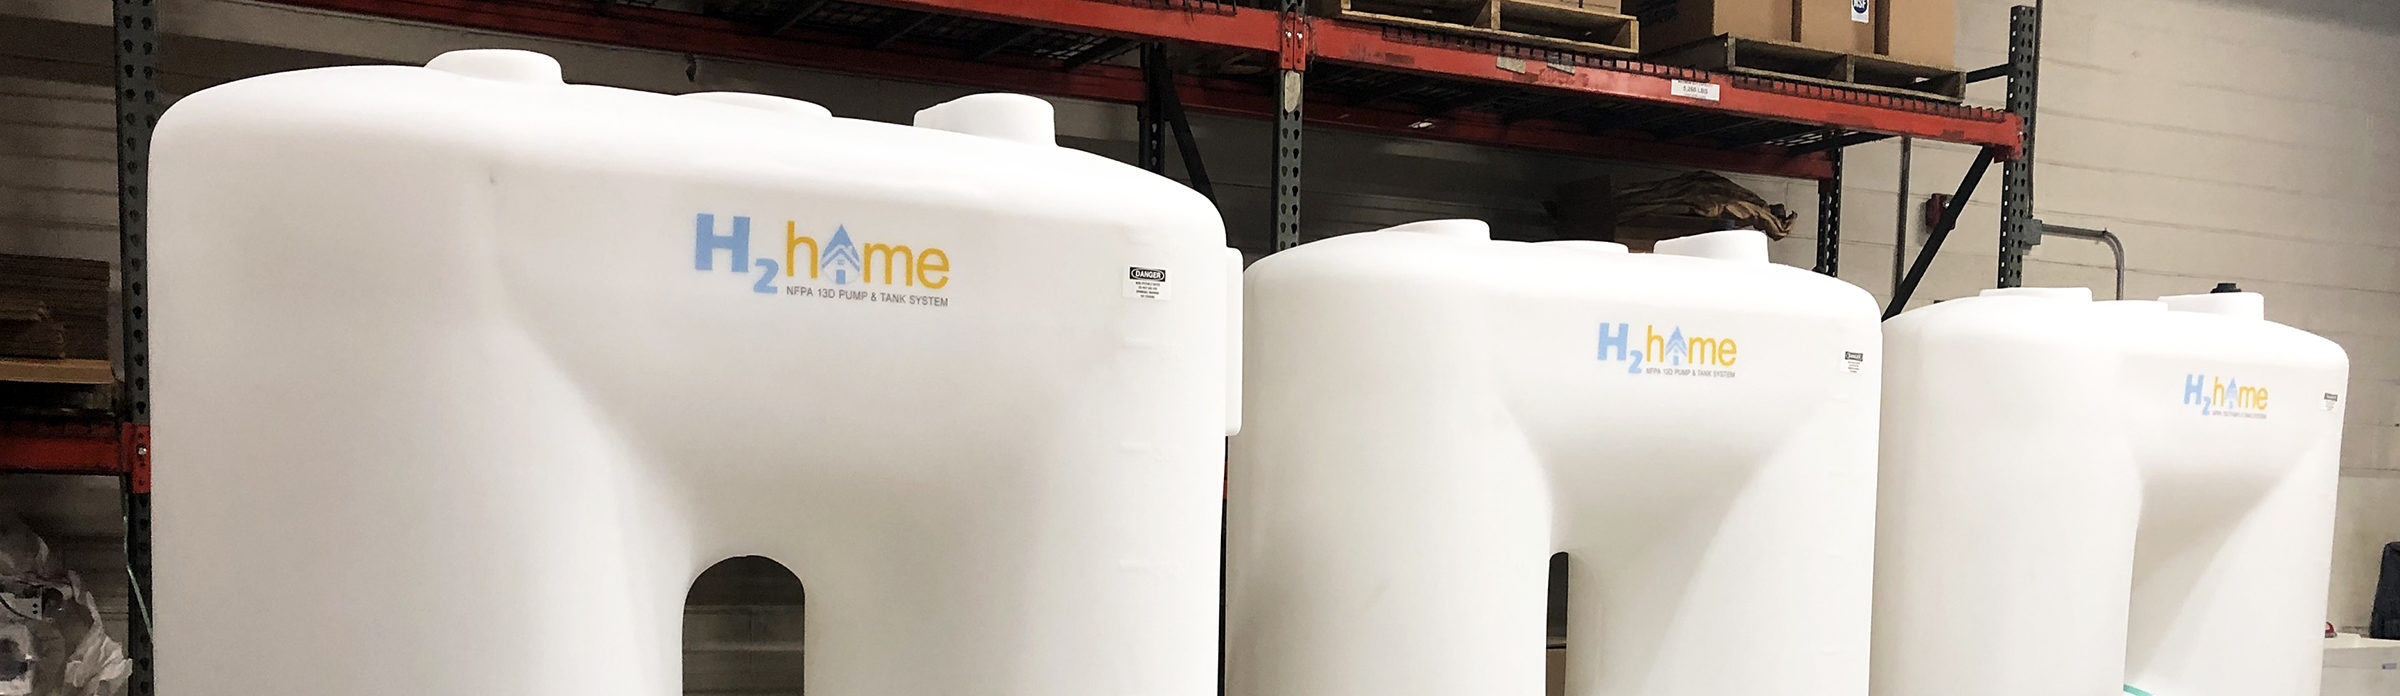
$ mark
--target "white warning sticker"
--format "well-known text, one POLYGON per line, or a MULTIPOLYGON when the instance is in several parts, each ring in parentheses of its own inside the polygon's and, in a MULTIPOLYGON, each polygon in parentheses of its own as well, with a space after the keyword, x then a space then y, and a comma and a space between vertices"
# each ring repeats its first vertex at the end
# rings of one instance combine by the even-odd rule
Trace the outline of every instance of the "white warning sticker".
POLYGON ((1872 23, 1871 12, 1871 0, 1851 0, 1851 19, 1857 23, 1872 23))
POLYGON ((1172 292, 1166 269, 1134 266, 1129 266, 1123 286, 1123 297, 1130 298, 1164 300, 1171 299, 1172 292))
POLYGON ((1720 101, 1720 89, 1718 85, 1712 83, 1691 81, 1677 79, 1671 81, 1671 92, 1673 96, 1711 101, 1720 101))

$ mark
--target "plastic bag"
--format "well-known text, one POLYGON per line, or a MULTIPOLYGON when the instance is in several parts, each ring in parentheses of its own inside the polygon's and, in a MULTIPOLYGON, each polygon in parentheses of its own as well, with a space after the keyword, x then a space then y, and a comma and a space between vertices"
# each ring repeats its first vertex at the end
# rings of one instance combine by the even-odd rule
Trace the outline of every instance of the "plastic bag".
POLYGON ((41 538, 14 516, 0 516, 0 696, 112 696, 122 692, 133 667, 119 643, 108 636, 94 596, 83 585, 80 578, 56 559, 41 538))
POLYGON ((32 693, 35 667, 32 635, 28 625, 20 623, 0 624, 0 696, 24 696, 32 693))

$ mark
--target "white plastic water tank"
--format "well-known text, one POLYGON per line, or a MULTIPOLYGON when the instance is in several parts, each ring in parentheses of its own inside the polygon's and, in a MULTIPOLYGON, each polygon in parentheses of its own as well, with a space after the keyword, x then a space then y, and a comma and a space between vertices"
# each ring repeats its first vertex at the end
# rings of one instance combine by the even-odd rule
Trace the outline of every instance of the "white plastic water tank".
POLYGON ((2355 634, 2342 634, 2324 640, 2324 663, 2321 696, 2389 696, 2400 693, 2400 641, 2371 639, 2355 634))
POLYGON ((1875 616, 1874 695, 1879 696, 2148 693, 2154 696, 2316 696, 2347 364, 2343 350, 2326 339, 2264 320, 2261 296, 2238 292, 2126 302, 2093 302, 2083 289, 2011 289, 1913 310, 1886 323, 1887 369, 1875 616))
POLYGON ((1553 552, 1569 552, 1566 693, 1576 696, 1856 696, 1866 689, 1879 355, 1877 308, 1866 292, 1831 278, 1766 262, 1766 238, 1755 231, 1724 232, 1660 243, 1658 254, 1630 255, 1618 244, 1493 242, 1480 221, 1436 221, 1320 241, 1262 259, 1247 272, 1246 429, 1235 441, 1229 480, 1227 686, 1229 696, 1447 696, 1543 692, 1546 570, 1553 552))
POLYGON ((675 694, 682 604, 694 576, 717 560, 755 553, 789 566, 806 585, 806 686, 809 694, 1109 696, 1214 692, 1222 439, 1232 426, 1238 264, 1211 203, 1175 182, 1050 142, 1048 105, 1026 96, 977 95, 925 111, 920 128, 837 118, 808 103, 759 95, 666 95, 562 83, 555 61, 520 51, 446 53, 426 67, 340 67, 246 79, 180 100, 157 131, 153 230, 158 663, 161 692, 183 696, 675 694))

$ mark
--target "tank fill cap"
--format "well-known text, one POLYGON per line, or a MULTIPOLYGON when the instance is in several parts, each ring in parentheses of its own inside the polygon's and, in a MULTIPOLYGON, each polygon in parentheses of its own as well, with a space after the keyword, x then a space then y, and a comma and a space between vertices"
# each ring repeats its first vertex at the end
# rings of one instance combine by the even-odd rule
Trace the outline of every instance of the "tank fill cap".
POLYGON ((446 52, 437 56, 426 64, 427 68, 463 76, 528 84, 564 84, 562 68, 555 58, 537 52, 508 49, 470 49, 446 52))
POLYGON ((1768 240, 1763 232, 1745 229, 1711 232, 1660 241, 1654 245, 1655 254, 1705 258, 1738 262, 1769 263, 1768 240))
POLYGON ((2206 294, 2168 296, 2160 298, 2171 311, 2205 313, 2264 320, 2264 297, 2260 293, 2239 291, 2213 291, 2206 294))
POLYGON ((1006 93, 989 93, 965 96, 916 112, 914 126, 1043 146, 1055 146, 1055 110, 1049 102, 1032 96, 1006 93))

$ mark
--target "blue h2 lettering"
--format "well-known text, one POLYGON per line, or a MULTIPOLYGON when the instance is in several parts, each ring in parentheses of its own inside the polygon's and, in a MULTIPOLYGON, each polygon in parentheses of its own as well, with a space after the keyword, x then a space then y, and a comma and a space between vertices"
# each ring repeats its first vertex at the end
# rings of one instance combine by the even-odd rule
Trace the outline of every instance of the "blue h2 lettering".
POLYGON ((722 250, 728 253, 731 261, 730 270, 737 273, 747 273, 749 266, 749 243, 750 219, 745 216, 733 216, 732 221, 732 233, 727 235, 715 234, 713 214, 702 213, 697 216, 695 243, 695 269, 701 271, 713 270, 713 251, 722 250))
POLYGON ((2204 375, 2193 374, 2187 376, 2185 394, 2182 402, 2186 405, 2192 405, 2196 404, 2205 405, 2209 399, 2206 387, 2206 379, 2204 375))
POLYGON ((1602 361, 1629 359, 1630 326, 1626 323, 1613 324, 1617 331, 1611 333, 1610 324, 1602 323, 1599 327, 1599 338, 1598 359, 1602 361), (1615 357, 1610 354, 1613 348, 1615 357))

